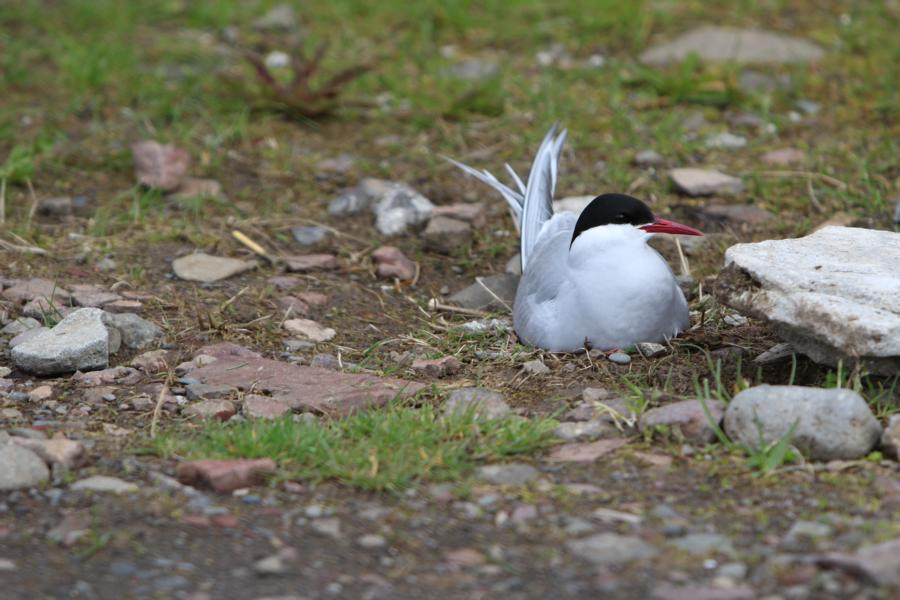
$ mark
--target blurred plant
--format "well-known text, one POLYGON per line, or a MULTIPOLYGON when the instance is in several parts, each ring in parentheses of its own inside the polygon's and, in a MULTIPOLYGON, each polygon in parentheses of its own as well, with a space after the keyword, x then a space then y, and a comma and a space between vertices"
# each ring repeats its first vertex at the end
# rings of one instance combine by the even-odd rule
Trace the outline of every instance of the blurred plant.
POLYGON ((658 97, 672 103, 683 103, 707 105, 722 107, 736 104, 740 98, 740 93, 734 82, 735 78, 727 73, 718 73, 704 70, 702 62, 696 54, 691 54, 673 69, 662 71, 641 65, 637 66, 637 73, 627 78, 625 82, 631 85, 650 88, 658 97))
MULTIPOLYGON (((341 104, 339 97, 347 84, 371 69, 370 65, 362 64, 344 68, 333 75, 320 80, 316 77, 326 53, 328 44, 322 43, 310 57, 299 47, 292 53, 290 63, 291 77, 284 81, 266 65, 265 58, 257 52, 246 50, 242 54, 254 69, 257 85, 254 89, 242 84, 244 94, 268 107, 282 112, 291 118, 312 119, 324 117, 336 111, 341 104)), ((240 84, 245 82, 233 82, 240 84)))

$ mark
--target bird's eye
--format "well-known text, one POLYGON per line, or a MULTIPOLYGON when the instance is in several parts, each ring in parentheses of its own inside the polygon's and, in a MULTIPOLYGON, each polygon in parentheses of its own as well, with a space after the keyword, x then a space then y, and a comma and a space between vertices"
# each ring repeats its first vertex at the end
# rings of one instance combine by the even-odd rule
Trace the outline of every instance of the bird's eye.
POLYGON ((625 213, 620 213, 616 215, 615 220, 616 223, 626 223, 627 221, 627 217, 625 213))

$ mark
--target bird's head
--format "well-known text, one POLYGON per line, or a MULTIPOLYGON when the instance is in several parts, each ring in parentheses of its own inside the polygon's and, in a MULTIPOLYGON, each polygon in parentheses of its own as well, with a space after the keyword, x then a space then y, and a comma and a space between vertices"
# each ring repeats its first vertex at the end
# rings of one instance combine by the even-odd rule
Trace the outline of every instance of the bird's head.
POLYGON ((655 217, 647 205, 643 202, 633 197, 622 194, 604 194, 593 199, 579 216, 574 229, 570 247, 584 232, 610 226, 618 228, 623 227, 647 234, 662 233, 699 236, 703 235, 700 231, 679 223, 655 217))

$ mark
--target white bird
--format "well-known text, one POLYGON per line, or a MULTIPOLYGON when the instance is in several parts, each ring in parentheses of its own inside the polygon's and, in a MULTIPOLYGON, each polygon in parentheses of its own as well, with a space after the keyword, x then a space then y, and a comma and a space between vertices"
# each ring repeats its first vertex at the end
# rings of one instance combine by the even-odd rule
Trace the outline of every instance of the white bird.
POLYGON ((555 124, 544 139, 534 159, 526 184, 509 165, 505 166, 518 189, 509 188, 487 171, 480 171, 448 158, 453 164, 499 191, 506 201, 520 231, 520 254, 523 274, 517 290, 513 313, 513 322, 516 333, 523 342, 554 352, 575 352, 585 349, 610 350, 624 348, 638 342, 662 342, 677 335, 689 326, 688 304, 668 264, 647 242, 654 233, 702 235, 699 231, 681 224, 655 217, 645 203, 635 198, 621 194, 604 194, 592 200, 579 216, 569 212, 553 214, 552 200, 556 185, 559 157, 568 131, 558 133, 555 124))

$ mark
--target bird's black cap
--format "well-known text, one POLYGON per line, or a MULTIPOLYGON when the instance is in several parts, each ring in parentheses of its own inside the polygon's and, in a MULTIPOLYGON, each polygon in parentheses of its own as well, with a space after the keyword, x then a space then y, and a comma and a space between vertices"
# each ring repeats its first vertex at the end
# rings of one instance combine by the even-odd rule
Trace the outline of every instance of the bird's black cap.
POLYGON ((644 225, 655 222, 654 214, 645 203, 633 197, 622 194, 604 194, 594 198, 581 213, 575 226, 570 246, 582 232, 595 227, 612 224, 630 224, 636 226, 644 225))

